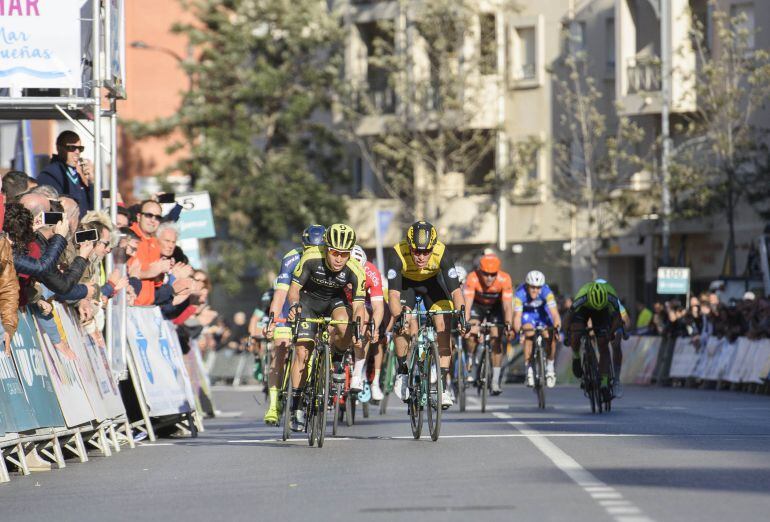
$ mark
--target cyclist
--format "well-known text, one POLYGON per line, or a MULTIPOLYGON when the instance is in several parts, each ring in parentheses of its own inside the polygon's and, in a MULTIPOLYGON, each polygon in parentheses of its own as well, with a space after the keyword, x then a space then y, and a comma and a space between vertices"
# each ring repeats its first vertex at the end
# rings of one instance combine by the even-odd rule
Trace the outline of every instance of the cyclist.
MULTIPOLYGON (((456 269, 444 244, 438 241, 436 229, 427 221, 418 221, 408 228, 405 239, 393 247, 388 256, 387 271, 389 290, 389 305, 391 313, 394 317, 399 317, 404 309, 410 310, 415 308, 417 295, 421 297, 426 309, 447 311, 460 309, 463 303, 462 291, 459 286, 456 269)), ((400 331, 394 332, 396 353, 398 366, 394 390, 397 396, 405 402, 408 398, 408 370, 406 360, 410 337, 417 333, 417 321, 411 317, 407 325, 401 325, 400 331)), ((433 318, 438 336, 438 344, 442 377, 445 383, 449 372, 451 353, 450 335, 451 331, 451 321, 444 315, 438 315, 433 318)), ((454 404, 448 389, 444 389, 442 396, 442 407, 447 408, 454 404)))
MULTIPOLYGON (((517 288, 514 299, 514 331, 524 333, 523 345, 526 367, 526 386, 534 387, 534 373, 531 363, 535 326, 542 325, 553 327, 554 331, 558 331, 561 327, 561 319, 554 294, 546 283, 545 275, 537 270, 532 270, 527 275, 524 283, 517 288)), ((546 370, 546 386, 550 388, 554 387, 556 383, 556 377, 554 363, 556 348, 556 335, 551 335, 549 331, 543 330, 543 337, 547 339, 546 370)))
POLYGON ((273 340, 274 357, 272 359, 268 375, 269 397, 269 406, 264 416, 264 423, 271 425, 277 425, 279 418, 278 403, 279 385, 283 380, 283 374, 287 352, 292 336, 291 328, 285 325, 289 307, 286 301, 286 296, 290 286, 292 274, 304 251, 311 247, 322 244, 325 231, 325 227, 318 224, 311 224, 302 233, 302 248, 295 248, 287 252, 282 258, 280 270, 275 282, 273 294, 268 313, 273 313, 275 323, 265 326, 263 333, 265 338, 273 340))
MULTIPOLYGON (((586 328, 589 320, 596 336, 599 349, 599 367, 602 393, 606 394, 609 390, 609 343, 623 324, 622 315, 622 306, 615 290, 606 280, 597 280, 585 284, 574 297, 565 326, 565 330, 569 335, 569 343, 573 351, 572 371, 576 378, 582 378, 582 370, 580 358, 579 346, 581 334, 586 328)), ((619 344, 613 347, 616 375, 619 375, 622 361, 622 353, 619 344)))
MULTIPOLYGON (((303 254, 292 275, 292 280, 287 296, 289 304, 288 320, 293 321, 298 317, 313 318, 330 317, 335 320, 350 321, 351 316, 364 322, 365 274, 359 263, 350 257, 356 240, 356 234, 350 226, 345 224, 332 224, 325 232, 324 245, 308 248, 303 254), (352 310, 348 305, 345 288, 349 284, 352 289, 352 310)), ((298 325, 295 358, 291 370, 292 386, 299 392, 307 377, 306 361, 314 344, 318 327, 316 323, 302 322, 298 325)), ((351 343, 352 330, 345 324, 332 327, 330 333, 330 345, 340 351, 345 351, 351 343)), ((304 412, 299 409, 298 393, 293 399, 291 429, 298 432, 304 429, 304 412)), ((357 338, 353 344, 357 358, 364 359, 361 340, 357 338)))
MULTIPOLYGON (((483 255, 480 259, 478 268, 468 275, 465 283, 464 290, 466 309, 466 318, 472 324, 471 334, 467 341, 471 360, 478 344, 479 326, 485 319, 489 322, 504 323, 510 328, 513 317, 513 295, 512 280, 509 274, 501 270, 501 260, 493 253, 483 255)), ((491 393, 498 396, 501 392, 500 377, 503 355, 501 337, 498 327, 493 327, 490 332, 491 341, 493 373, 491 387, 491 393)))
MULTIPOLYGON (((366 321, 374 321, 371 339, 367 339, 362 350, 364 354, 362 358, 356 357, 350 388, 354 392, 359 392, 363 389, 364 369, 368 354, 369 345, 377 348, 384 311, 384 302, 381 275, 377 267, 367 260, 367 256, 362 247, 355 245, 351 253, 351 258, 358 262, 365 273, 365 291, 366 295, 364 316, 366 321)), ((380 400, 383 396, 376 379, 371 384, 372 396, 373 400, 380 400), (375 382, 377 394, 375 394, 375 382)), ((352 304, 352 296, 348 295, 348 299, 352 304)), ((351 292, 347 288, 346 293, 351 292)))

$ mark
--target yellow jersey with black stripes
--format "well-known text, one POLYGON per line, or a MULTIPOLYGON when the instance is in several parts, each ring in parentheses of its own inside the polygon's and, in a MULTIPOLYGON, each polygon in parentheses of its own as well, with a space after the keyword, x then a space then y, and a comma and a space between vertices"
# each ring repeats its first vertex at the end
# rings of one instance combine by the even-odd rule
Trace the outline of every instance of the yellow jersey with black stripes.
POLYGON ((387 264, 387 277, 389 289, 400 291, 404 290, 404 280, 415 282, 422 282, 434 278, 438 278, 450 296, 455 289, 459 288, 459 282, 454 264, 450 259, 445 245, 441 241, 436 242, 426 266, 422 268, 417 267, 414 261, 407 241, 404 240, 394 246, 389 253, 387 264))
POLYGON ((345 298, 345 287, 351 285, 353 301, 365 301, 365 285, 366 277, 363 269, 357 261, 350 258, 340 271, 335 272, 326 262, 326 246, 315 246, 305 250, 292 275, 292 282, 296 282, 302 287, 302 291, 319 300, 323 301, 338 298, 345 298))

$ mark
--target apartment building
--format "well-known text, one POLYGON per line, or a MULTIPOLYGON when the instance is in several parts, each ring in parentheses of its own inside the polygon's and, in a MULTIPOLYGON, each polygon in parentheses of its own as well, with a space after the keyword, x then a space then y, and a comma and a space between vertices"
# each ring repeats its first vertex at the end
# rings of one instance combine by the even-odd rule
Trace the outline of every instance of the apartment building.
MULTIPOLYGON (((494 34, 497 57, 493 71, 485 71, 481 103, 484 108, 477 125, 485 125, 496 144, 491 160, 496 172, 510 164, 515 143, 535 137, 543 143, 534 168, 504 198, 474 190, 472 173, 448 173, 437 188, 443 208, 434 222, 443 238, 465 263, 483 247, 497 247, 515 278, 521 278, 530 268, 548 266, 550 279, 569 292, 590 277, 584 235, 586 216, 571 216, 568 209, 551 190, 554 173, 554 155, 551 146, 560 126, 560 108, 553 67, 570 47, 585 51, 589 58, 588 69, 602 95, 600 106, 611 120, 616 111, 633 119, 645 132, 648 147, 660 137, 662 103, 661 74, 660 2, 653 0, 518 1, 516 10, 507 10, 508 2, 479 2, 479 26, 492 19, 495 31, 469 31, 470 48, 486 46, 479 36, 494 34), (538 190, 524 190, 535 185, 538 190)), ((361 134, 383 132, 388 117, 398 117, 400 100, 388 81, 374 78, 366 68, 372 32, 379 20, 387 20, 406 33, 410 16, 417 16, 416 1, 350 1, 347 12, 348 48, 346 67, 350 80, 367 79, 368 95, 380 112, 365 118, 358 130, 361 134)), ((599 273, 613 281, 628 302, 650 296, 661 253, 661 224, 654 214, 636 222, 604 245, 599 257, 599 273)), ((698 63, 689 42, 690 10, 709 28, 713 8, 707 0, 670 0, 671 40, 668 46, 672 68, 672 120, 692 112, 694 101, 689 73, 698 63)), ((399 202, 386 196, 367 162, 352 149, 353 184, 348 211, 366 247, 374 247, 376 211, 389 210, 395 218, 381 235, 386 246, 398 240, 408 219, 399 202)), ((671 252, 693 266, 693 279, 709 280, 720 274, 725 255, 727 231, 724 217, 718 214, 708 218, 672 224, 671 252)), ((764 223, 744 204, 735 216, 739 273, 743 268, 752 242, 761 231, 764 223)), ((755 2, 720 0, 719 7, 731 14, 745 13, 749 30, 770 26, 770 9, 761 9, 755 2)), ((657 181, 658 172, 638 172, 628 189, 644 188, 657 181)), ((770 36, 760 31, 753 39, 756 47, 770 48, 770 36)), ((406 42, 415 40, 397 32, 394 40, 406 42)), ((685 140, 674 132, 672 138, 675 147, 685 140)), ((419 53, 419 49, 405 48, 404 53, 419 53)), ((768 122, 765 112, 758 116, 768 122)))

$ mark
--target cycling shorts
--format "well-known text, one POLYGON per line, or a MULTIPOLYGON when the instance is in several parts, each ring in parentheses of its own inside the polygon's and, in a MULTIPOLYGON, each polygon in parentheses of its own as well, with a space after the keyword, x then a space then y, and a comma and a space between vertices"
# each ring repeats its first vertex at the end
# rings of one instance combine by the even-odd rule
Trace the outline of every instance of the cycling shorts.
MULTIPOLYGON (((331 317, 334 310, 341 308, 346 308, 350 313, 350 308, 344 296, 337 297, 327 300, 323 300, 313 297, 303 291, 300 295, 301 314, 302 318, 314 318, 331 317)), ((318 323, 312 323, 301 321, 297 331, 297 341, 314 341, 318 330, 318 323)))
POLYGON ((522 325, 530 325, 534 326, 541 325, 549 326, 549 327, 553 326, 553 322, 550 316, 546 310, 532 310, 530 311, 524 311, 522 315, 522 325))
POLYGON ((572 312, 571 324, 580 323, 587 326, 589 319, 594 332, 598 335, 608 335, 617 325, 618 329, 622 325, 622 321, 618 312, 609 307, 601 310, 595 310, 588 307, 584 307, 579 310, 572 312))
POLYGON ((416 301, 417 295, 421 297, 426 310, 441 311, 450 311, 455 309, 451 298, 435 276, 422 281, 414 281, 403 277, 403 289, 400 293, 400 300, 402 305, 413 310, 416 308, 416 301))
POLYGON ((502 304, 499 299, 494 305, 487 306, 474 301, 471 308, 471 320, 476 320, 481 322, 486 318, 488 322, 500 323, 504 323, 504 316, 502 304))

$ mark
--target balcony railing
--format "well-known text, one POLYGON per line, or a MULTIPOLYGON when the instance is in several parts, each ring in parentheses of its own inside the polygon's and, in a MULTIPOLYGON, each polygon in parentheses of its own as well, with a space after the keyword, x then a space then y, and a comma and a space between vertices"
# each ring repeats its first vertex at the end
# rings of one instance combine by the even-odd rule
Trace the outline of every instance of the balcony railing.
POLYGON ((638 57, 630 58, 627 62, 628 90, 628 94, 644 92, 653 92, 660 91, 662 86, 661 81, 661 65, 660 58, 655 56, 648 57, 638 57))
POLYGON ((396 110, 397 99, 395 91, 392 87, 388 86, 379 87, 375 89, 371 89, 365 82, 359 88, 356 93, 358 111, 362 113, 381 114, 393 114, 396 110))

